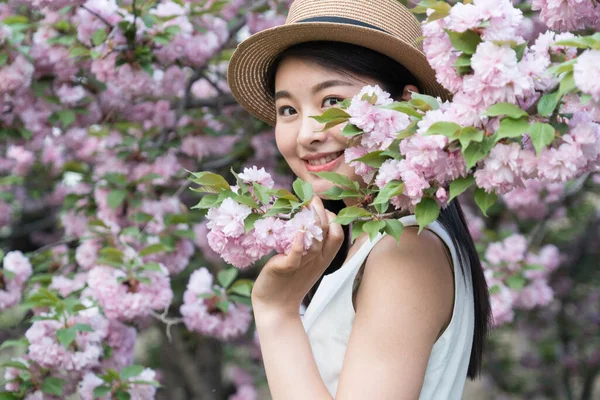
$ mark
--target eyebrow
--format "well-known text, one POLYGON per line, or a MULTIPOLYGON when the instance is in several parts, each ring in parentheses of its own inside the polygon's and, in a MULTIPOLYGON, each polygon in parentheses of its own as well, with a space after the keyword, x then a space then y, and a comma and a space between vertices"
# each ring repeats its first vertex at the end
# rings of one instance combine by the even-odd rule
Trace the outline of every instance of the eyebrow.
MULTIPOLYGON (((346 81, 340 80, 329 80, 318 84, 313 87, 311 91, 313 95, 323 90, 331 87, 340 86, 354 86, 354 84, 346 81)), ((291 98, 291 94, 287 91, 279 91, 275 94, 274 99, 276 101, 282 98, 291 98)))

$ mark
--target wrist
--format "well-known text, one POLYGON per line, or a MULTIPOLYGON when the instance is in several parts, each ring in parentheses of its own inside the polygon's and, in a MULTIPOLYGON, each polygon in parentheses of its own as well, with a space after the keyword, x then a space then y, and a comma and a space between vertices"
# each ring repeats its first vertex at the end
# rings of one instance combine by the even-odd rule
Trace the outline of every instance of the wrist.
POLYGON ((277 324, 293 318, 299 318, 299 306, 295 308, 291 307, 281 308, 283 307, 274 307, 271 305, 253 301, 252 303, 254 316, 256 323, 277 324))

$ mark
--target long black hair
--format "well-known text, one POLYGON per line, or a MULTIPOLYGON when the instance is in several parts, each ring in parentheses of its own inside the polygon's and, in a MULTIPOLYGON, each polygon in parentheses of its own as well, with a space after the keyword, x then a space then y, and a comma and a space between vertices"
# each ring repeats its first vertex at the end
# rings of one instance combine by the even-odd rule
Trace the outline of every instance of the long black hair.
MULTIPOLYGON (((371 78, 380 83, 383 89, 390 93, 393 98, 401 98, 405 86, 409 84, 418 85, 413 75, 399 63, 382 54, 360 46, 340 42, 320 41, 297 44, 280 53, 267 72, 267 87, 271 94, 275 94, 275 76, 279 65, 284 58, 292 56, 313 62, 322 67, 350 76, 361 76, 371 78)), ((459 257, 462 274, 466 273, 463 257, 469 262, 472 279, 475 305, 475 318, 473 343, 468 370, 468 377, 473 380, 480 374, 484 344, 490 327, 491 310, 488 287, 477 252, 458 199, 453 199, 445 209, 441 210, 438 220, 452 239, 454 245, 463 256, 459 257)), ((323 275, 330 274, 340 268, 347 256, 350 237, 347 226, 344 226, 345 241, 337 255, 323 275)), ((325 201, 325 207, 336 213, 344 207, 343 201, 325 201)), ((303 301, 306 306, 311 301, 323 277, 320 278, 303 301)))

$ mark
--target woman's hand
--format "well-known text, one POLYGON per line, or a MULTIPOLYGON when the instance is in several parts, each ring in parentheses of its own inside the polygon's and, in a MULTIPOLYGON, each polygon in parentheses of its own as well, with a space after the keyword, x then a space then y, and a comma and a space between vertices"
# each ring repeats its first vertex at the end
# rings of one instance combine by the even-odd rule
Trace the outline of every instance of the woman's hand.
POLYGON ((303 233, 299 232, 295 235, 291 250, 288 255, 280 254, 271 258, 264 267, 255 282, 252 292, 252 302, 255 313, 266 312, 287 313, 293 315, 298 315, 300 304, 308 292, 327 268, 337 253, 344 240, 344 233, 340 224, 331 222, 336 218, 335 214, 325 209, 320 198, 314 196, 310 203, 315 212, 317 223, 323 231, 323 241, 314 241, 307 253, 303 255, 303 233))

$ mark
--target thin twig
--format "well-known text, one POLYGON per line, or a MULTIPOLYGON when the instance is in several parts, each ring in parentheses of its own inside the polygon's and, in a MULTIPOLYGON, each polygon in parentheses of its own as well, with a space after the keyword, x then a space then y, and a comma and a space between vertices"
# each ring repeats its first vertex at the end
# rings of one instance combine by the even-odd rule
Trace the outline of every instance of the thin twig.
POLYGON ((86 6, 85 5, 81 5, 80 7, 96 17, 109 27, 112 29, 110 30, 114 29, 114 25, 112 24, 101 15, 95 11, 90 9, 86 6))
POLYGON ((168 339, 170 343, 172 343, 171 326, 183 323, 183 318, 168 318, 168 312, 169 306, 166 306, 162 314, 159 314, 154 311, 151 312, 151 315, 158 320, 166 324, 166 334, 168 339))

